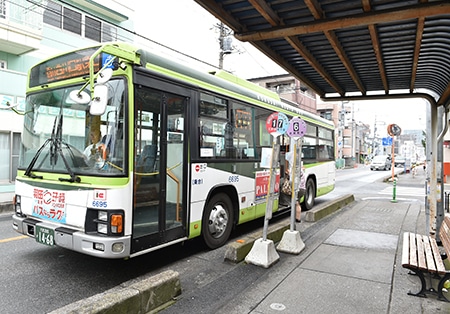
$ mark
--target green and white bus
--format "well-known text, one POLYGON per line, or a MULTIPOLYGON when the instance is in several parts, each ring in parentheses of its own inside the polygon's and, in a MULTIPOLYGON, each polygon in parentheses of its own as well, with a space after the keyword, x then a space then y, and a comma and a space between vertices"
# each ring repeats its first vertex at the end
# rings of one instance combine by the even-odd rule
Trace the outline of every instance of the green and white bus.
MULTIPOLYGON (((114 42, 77 50, 53 57, 34 66, 29 70, 21 149, 14 204, 13 227, 17 232, 33 237, 40 243, 59 246, 82 253, 103 258, 130 258, 202 235, 207 247, 214 249, 226 243, 234 226, 265 215, 269 171, 260 167, 262 147, 272 147, 273 140, 266 129, 266 119, 272 112, 282 112, 291 117, 298 116, 307 122, 307 133, 303 141, 303 160, 307 176, 307 193, 303 202, 303 207, 312 208, 315 198, 333 190, 335 182, 334 141, 334 126, 331 122, 281 102, 276 94, 225 72, 204 73, 125 43, 114 42), (101 140, 85 154, 92 132, 101 132, 101 140)), ((285 143, 290 142, 281 136, 280 172, 283 177, 285 143)), ((274 211, 284 210, 275 200, 274 211)))

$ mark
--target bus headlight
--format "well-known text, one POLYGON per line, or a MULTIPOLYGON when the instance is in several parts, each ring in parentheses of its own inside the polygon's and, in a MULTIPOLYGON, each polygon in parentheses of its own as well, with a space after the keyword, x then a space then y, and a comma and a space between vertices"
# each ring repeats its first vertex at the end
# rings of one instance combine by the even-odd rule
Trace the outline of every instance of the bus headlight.
POLYGON ((100 251, 104 251, 105 249, 105 247, 103 243, 94 243, 93 246, 94 249, 100 251))
POLYGON ((108 220, 108 213, 105 211, 98 211, 98 220, 101 221, 107 222, 108 220))
POLYGON ((112 244, 112 252, 116 253, 120 253, 124 251, 124 243, 120 242, 119 242, 112 244))
POLYGON ((125 229, 125 219, 124 210, 118 209, 109 209, 111 210, 102 209, 88 208, 86 213, 85 232, 88 233, 97 233, 102 235, 113 236, 123 236, 125 229))
POLYGON ((97 225, 97 231, 98 233, 107 234, 108 232, 108 226, 107 224, 99 223, 97 225))

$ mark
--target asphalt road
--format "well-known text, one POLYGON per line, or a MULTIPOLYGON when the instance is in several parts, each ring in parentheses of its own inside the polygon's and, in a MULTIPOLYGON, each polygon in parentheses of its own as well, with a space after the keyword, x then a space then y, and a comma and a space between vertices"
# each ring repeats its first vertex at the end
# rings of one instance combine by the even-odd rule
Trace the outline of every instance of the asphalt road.
MULTIPOLYGON (((124 282, 151 276, 168 268, 179 272, 182 285, 182 295, 180 300, 165 312, 174 313, 182 308, 185 313, 211 313, 227 302, 232 302, 233 295, 248 288, 254 280, 261 280, 261 276, 267 276, 267 272, 262 269, 249 268, 244 264, 233 264, 224 262, 225 247, 210 251, 206 249, 200 240, 194 240, 129 260, 103 260, 55 247, 50 248, 36 243, 34 239, 19 235, 11 228, 11 214, 1 214, 0 219, 0 248, 2 252, 0 259, 1 274, 0 293, 2 297, 2 313, 22 313, 32 311, 36 313, 46 313, 76 301, 104 291, 119 285, 124 282)), ((392 198, 392 185, 381 180, 390 175, 390 171, 371 171, 367 166, 353 169, 338 170, 336 188, 332 193, 316 200, 318 204, 344 194, 353 193, 357 198, 392 198)), ((417 201, 423 200, 424 189, 423 184, 424 176, 413 178, 401 176, 397 187, 397 197, 417 201)), ((332 220, 333 216, 321 220, 302 234, 303 241, 315 241, 314 236, 332 220)), ((244 234, 262 227, 264 220, 258 220, 238 228, 233 234, 231 240, 236 240, 244 234)))

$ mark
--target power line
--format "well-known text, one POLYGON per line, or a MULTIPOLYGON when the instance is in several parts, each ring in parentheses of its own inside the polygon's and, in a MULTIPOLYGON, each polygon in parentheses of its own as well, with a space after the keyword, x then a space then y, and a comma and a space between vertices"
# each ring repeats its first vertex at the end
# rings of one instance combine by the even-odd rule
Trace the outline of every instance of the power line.
MULTIPOLYGON (((85 14, 85 16, 92 16, 102 22, 107 24, 112 25, 118 29, 120 29, 126 33, 136 36, 165 49, 169 50, 183 56, 193 60, 201 63, 210 67, 217 68, 217 66, 204 61, 185 53, 175 49, 156 41, 149 38, 145 36, 120 25, 112 24, 104 18, 97 16, 83 9, 73 5, 65 1, 61 0, 59 2, 63 4, 67 7, 73 8, 77 11, 81 12, 85 14)), ((71 18, 65 16, 60 12, 51 8, 47 5, 44 5, 33 0, 28 0, 26 1, 32 3, 35 7, 39 7, 45 10, 50 10, 54 14, 59 16, 62 18, 71 18)), ((122 36, 120 37, 127 41, 132 42, 132 39, 122 36)), ((96 30, 102 32, 102 30, 97 28, 96 30)), ((47 38, 51 40, 57 41, 52 38, 47 38)), ((21 6, 24 9, 30 9, 25 7, 21 6)), ((38 12, 34 11, 36 14, 40 14, 38 12)), ((75 22, 79 21, 71 19, 75 22)), ((81 24, 86 26, 86 23, 81 24)), ((45 15, 42 13, 42 17, 45 15)), ((52 1, 48 1, 49 3, 52 1)), ((8 2, 12 3, 11 1, 8 2)))

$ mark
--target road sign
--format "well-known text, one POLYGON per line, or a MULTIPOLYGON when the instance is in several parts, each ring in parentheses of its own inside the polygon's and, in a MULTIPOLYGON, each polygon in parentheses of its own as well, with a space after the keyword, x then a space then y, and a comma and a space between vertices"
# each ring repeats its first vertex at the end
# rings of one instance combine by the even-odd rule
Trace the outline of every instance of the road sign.
POLYGON ((383 138, 382 139, 382 145, 385 146, 391 146, 392 144, 392 137, 385 137, 383 138))
POLYGON ((389 124, 387 128, 387 131, 389 135, 394 136, 399 136, 401 133, 401 129, 398 125, 394 124, 389 124))

